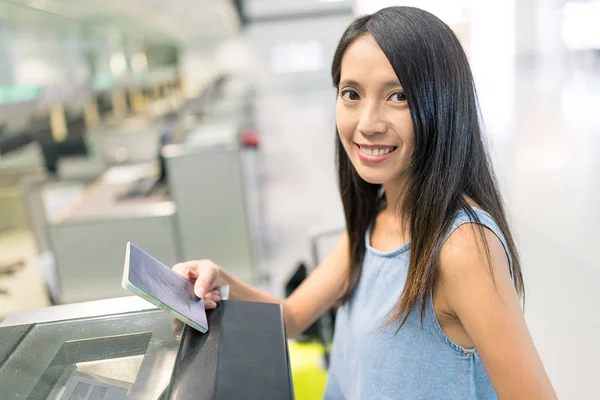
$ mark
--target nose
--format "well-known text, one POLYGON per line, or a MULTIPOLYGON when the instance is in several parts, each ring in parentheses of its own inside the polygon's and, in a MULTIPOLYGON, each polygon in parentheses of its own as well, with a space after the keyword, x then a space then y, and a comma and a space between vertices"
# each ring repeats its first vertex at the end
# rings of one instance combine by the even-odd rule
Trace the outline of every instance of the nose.
POLYGON ((380 133, 384 133, 386 129, 386 124, 381 115, 380 110, 377 104, 366 104, 364 108, 361 113, 359 122, 357 126, 357 130, 364 135, 369 136, 374 135, 380 133))

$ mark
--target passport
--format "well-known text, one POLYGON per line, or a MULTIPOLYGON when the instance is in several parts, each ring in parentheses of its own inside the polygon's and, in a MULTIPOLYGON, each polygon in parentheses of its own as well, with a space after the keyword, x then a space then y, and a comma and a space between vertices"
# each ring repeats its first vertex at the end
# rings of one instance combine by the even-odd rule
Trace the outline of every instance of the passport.
POLYGON ((174 317, 182 322, 203 333, 207 332, 208 325, 204 303, 204 299, 195 296, 192 283, 130 242, 127 243, 122 287, 132 292, 172 315, 174 317))

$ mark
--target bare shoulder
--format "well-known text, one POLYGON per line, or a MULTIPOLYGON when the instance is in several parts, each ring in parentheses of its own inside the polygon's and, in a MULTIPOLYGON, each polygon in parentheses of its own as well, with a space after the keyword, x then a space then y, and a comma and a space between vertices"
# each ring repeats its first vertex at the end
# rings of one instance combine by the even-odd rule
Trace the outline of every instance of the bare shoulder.
POLYGON ((508 277, 510 282, 510 273, 508 257, 505 249, 499 238, 487 227, 474 223, 465 223, 453 231, 443 246, 440 257, 440 274, 443 279, 463 279, 467 278, 480 280, 481 279, 493 281, 502 276, 508 277), (490 258, 488 263, 488 250, 490 258), (493 271, 493 280, 491 273, 493 271))
POLYGON ((473 223, 469 223, 461 226, 452 233, 442 249, 440 260, 438 295, 441 288, 443 304, 447 313, 457 317, 464 334, 478 351, 499 398, 520 399, 555 399, 556 397, 527 328, 517 292, 510 276, 508 257, 499 238, 489 229, 473 223), (489 251, 489 262, 485 247, 486 241, 489 251))

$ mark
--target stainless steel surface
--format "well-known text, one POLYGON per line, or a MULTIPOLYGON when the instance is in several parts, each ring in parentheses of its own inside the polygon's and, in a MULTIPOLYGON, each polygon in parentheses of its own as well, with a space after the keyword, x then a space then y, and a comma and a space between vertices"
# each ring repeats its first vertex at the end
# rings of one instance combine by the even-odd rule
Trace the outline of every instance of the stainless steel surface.
POLYGON ((52 221, 48 229, 51 246, 54 252, 61 283, 61 302, 69 303, 123 296, 130 293, 121 288, 121 282, 126 243, 130 241, 147 251, 163 263, 170 266, 179 260, 176 244, 175 205, 163 194, 157 194, 150 197, 119 201, 117 197, 127 189, 143 173, 144 169, 136 171, 129 167, 116 167, 108 171, 97 181, 89 187, 79 201, 75 205, 52 221))
POLYGON ((23 201, 26 211, 30 228, 35 236, 37 247, 40 254, 49 249, 48 237, 47 232, 48 221, 52 220, 74 201, 81 196, 86 186, 90 184, 93 179, 58 179, 51 177, 44 173, 24 177, 21 181, 21 186, 23 193, 23 201))
POLYGON ((162 124, 156 123, 140 122, 141 127, 134 124, 132 127, 120 127, 100 132, 96 132, 94 137, 97 142, 98 150, 100 156, 108 165, 145 162, 156 159, 158 154, 162 124))
POLYGON ((137 296, 122 297, 79 303, 61 305, 18 312, 10 314, 0 323, 0 327, 29 324, 37 324, 68 320, 112 315, 147 310, 156 309, 156 307, 150 303, 137 296))
POLYGON ((108 220, 95 219, 89 221, 83 220, 51 225, 50 236, 56 259, 61 283, 61 302, 68 303, 126 295, 128 292, 121 288, 121 282, 126 242, 131 241, 145 249, 166 265, 173 265, 178 259, 175 247, 175 232, 173 215, 160 216, 150 215, 146 217, 137 217, 108 220))
POLYGON ((171 196, 177 207, 177 226, 179 230, 179 238, 183 259, 210 259, 232 272, 244 280, 252 280, 254 273, 253 267, 255 263, 252 242, 252 228, 247 213, 246 193, 241 152, 238 143, 239 125, 234 122, 202 124, 193 132, 187 135, 185 144, 165 148, 164 152, 167 162, 168 178, 171 196))
POLYGON ((119 196, 126 192, 137 180, 146 176, 146 171, 150 172, 152 168, 148 166, 142 165, 142 169, 130 175, 120 178, 133 166, 121 167, 115 167, 109 170, 86 189, 82 196, 67 209, 56 217, 53 222, 64 223, 74 223, 78 221, 82 221, 131 218, 142 217, 158 217, 172 215, 177 209, 165 191, 158 191, 150 196, 119 200, 119 196))
POLYGON ((83 380, 89 383, 114 390, 127 391, 127 399, 158 399, 169 383, 179 344, 179 340, 172 327, 172 318, 166 313, 155 310, 107 317, 97 317, 39 324, 35 325, 15 349, 0 369, 0 392, 6 400, 23 398, 34 399, 58 398, 71 383, 83 380))

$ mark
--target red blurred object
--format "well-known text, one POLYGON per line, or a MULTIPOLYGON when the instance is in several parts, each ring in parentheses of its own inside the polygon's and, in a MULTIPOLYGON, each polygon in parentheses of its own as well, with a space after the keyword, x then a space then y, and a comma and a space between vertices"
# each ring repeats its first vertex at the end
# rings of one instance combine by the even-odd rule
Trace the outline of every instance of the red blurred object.
POLYGON ((259 137, 256 131, 249 131, 242 134, 241 139, 242 143, 247 147, 251 147, 255 148, 259 146, 259 137))

